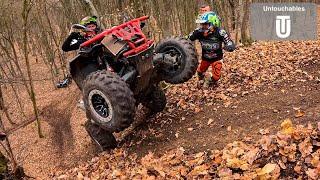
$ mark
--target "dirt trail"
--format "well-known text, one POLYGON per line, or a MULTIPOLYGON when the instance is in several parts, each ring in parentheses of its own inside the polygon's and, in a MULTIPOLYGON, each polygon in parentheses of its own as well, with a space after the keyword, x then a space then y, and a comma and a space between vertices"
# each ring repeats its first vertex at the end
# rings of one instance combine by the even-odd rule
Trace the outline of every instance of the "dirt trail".
POLYGON ((46 99, 39 104, 42 114, 40 117, 44 138, 39 138, 36 129, 36 125, 33 123, 25 127, 14 132, 10 137, 12 144, 13 150, 16 155, 17 160, 25 169, 26 174, 32 177, 41 177, 46 179, 49 172, 69 168, 77 165, 90 159, 95 156, 98 152, 96 148, 92 143, 90 139, 87 135, 83 126, 86 119, 83 111, 76 107, 77 102, 80 98, 80 94, 76 88, 73 86, 63 90, 55 90, 52 92, 48 92, 46 99))
POLYGON ((260 130, 268 129, 272 132, 278 130, 280 124, 284 119, 288 118, 292 119, 295 123, 303 124, 314 123, 320 120, 320 97, 319 93, 320 87, 320 83, 314 82, 296 83, 289 82, 281 84, 265 87, 248 94, 234 98, 232 104, 227 107, 221 102, 217 102, 213 105, 204 107, 203 111, 193 115, 188 115, 184 112, 174 112, 178 116, 172 115, 166 115, 160 119, 153 119, 146 125, 137 130, 131 137, 129 151, 144 155, 150 151, 156 154, 162 154, 166 151, 180 147, 182 147, 186 150, 193 153, 203 151, 209 149, 220 149, 228 143, 238 140, 244 140, 242 139, 253 140, 257 136, 260 130), (298 108, 303 112, 303 116, 298 114, 298 108))

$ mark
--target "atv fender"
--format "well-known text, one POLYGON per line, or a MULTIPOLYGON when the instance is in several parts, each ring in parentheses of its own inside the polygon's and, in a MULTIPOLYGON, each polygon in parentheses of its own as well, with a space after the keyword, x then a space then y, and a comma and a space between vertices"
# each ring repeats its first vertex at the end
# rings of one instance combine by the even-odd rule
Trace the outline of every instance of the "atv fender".
POLYGON ((78 66, 79 66, 79 62, 80 64, 83 59, 84 61, 84 59, 79 53, 78 55, 69 61, 69 71, 71 75, 71 76, 75 76, 76 71, 78 66))
POLYGON ((87 57, 82 56, 84 55, 79 54, 78 55, 69 61, 69 71, 72 78, 76 83, 80 89, 81 91, 83 82, 87 76, 91 73, 96 71, 100 69, 99 68, 97 61, 96 63, 96 60, 92 60, 87 57))

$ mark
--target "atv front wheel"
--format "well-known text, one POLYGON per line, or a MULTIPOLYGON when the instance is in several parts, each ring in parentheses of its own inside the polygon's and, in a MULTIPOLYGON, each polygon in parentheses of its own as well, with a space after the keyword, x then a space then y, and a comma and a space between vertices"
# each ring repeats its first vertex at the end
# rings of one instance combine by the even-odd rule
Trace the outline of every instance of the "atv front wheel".
POLYGON ((163 111, 163 110, 166 106, 167 100, 166 102, 166 97, 164 91, 159 87, 154 87, 152 90, 152 91, 147 99, 147 101, 142 104, 149 109, 153 113, 157 113, 163 111))
POLYGON ((117 147, 117 142, 113 134, 103 129, 96 124, 93 123, 89 121, 88 120, 85 124, 85 128, 92 140, 102 151, 104 151, 109 149, 113 149, 117 147))
POLYGON ((84 105, 86 110, 87 118, 92 120, 99 125, 104 129, 110 132, 119 132, 130 126, 133 121, 135 112, 135 101, 134 96, 132 92, 129 88, 127 84, 116 74, 105 70, 101 70, 90 74, 86 79, 84 83, 83 89, 84 105))
POLYGON ((160 64, 166 64, 163 66, 160 65, 158 72, 163 79, 168 83, 176 84, 185 82, 189 80, 196 72, 197 66, 198 66, 198 62, 195 49, 193 45, 190 40, 180 37, 170 38, 160 41, 158 45, 156 46, 155 51, 157 54, 154 59, 154 61, 161 62, 158 58, 162 58, 163 63, 160 64))

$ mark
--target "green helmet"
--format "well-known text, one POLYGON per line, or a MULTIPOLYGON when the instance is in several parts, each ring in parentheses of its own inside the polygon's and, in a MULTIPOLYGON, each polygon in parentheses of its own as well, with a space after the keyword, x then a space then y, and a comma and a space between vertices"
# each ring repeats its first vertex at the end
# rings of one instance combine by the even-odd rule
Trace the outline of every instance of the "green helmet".
POLYGON ((88 16, 84 18, 80 21, 80 24, 85 26, 89 24, 93 24, 97 25, 97 17, 95 16, 88 16))
POLYGON ((202 24, 204 23, 208 23, 211 25, 209 26, 221 27, 221 23, 220 18, 217 14, 211 11, 209 12, 207 12, 201 15, 196 21, 196 23, 202 24))

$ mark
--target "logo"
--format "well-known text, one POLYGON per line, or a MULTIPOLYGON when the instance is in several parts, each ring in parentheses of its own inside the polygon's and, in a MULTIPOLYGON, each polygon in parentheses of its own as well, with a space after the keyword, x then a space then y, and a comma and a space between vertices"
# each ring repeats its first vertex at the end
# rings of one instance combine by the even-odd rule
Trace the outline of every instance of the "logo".
POLYGON ((252 39, 257 40, 275 40, 279 41, 298 40, 314 40, 318 39, 317 28, 317 4, 313 3, 252 3, 250 6, 250 31, 252 39))
POLYGON ((290 16, 276 16, 276 35, 280 38, 285 39, 283 38, 288 38, 290 36, 291 32, 291 23, 290 16))
POLYGON ((219 32, 219 34, 223 37, 227 34, 225 30, 221 29, 219 32))

